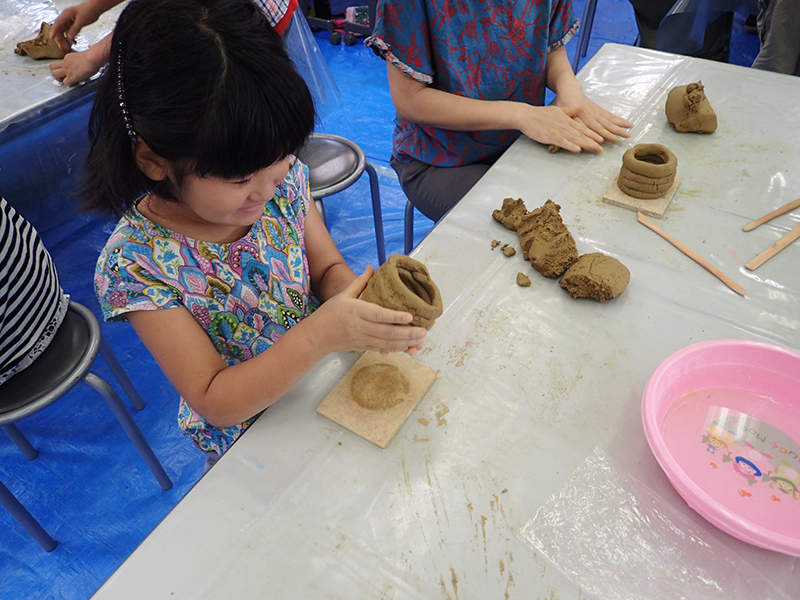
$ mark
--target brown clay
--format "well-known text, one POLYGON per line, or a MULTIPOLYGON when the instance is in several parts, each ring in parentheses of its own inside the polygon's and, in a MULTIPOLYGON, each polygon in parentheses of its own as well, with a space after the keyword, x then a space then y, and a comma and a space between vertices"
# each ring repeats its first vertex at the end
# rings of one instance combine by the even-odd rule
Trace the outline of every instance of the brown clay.
POLYGON ((529 277, 527 277, 523 272, 519 272, 516 277, 516 281, 519 286, 524 287, 528 287, 531 285, 531 281, 529 277))
POLYGON ((660 144, 638 144, 623 154, 623 163, 617 182, 620 190, 633 197, 641 199, 653 199, 662 197, 673 185, 677 170, 677 158, 667 147, 660 144))
POLYGON ((547 277, 558 277, 578 259, 578 253, 575 241, 560 217, 560 206, 548 199, 543 206, 533 210, 522 218, 517 228, 523 251, 524 256, 538 272, 547 277))
POLYGON ((442 299, 438 288, 431 278, 425 265, 405 255, 394 254, 378 269, 370 280, 361 296, 361 299, 392 309, 411 313, 413 317, 411 324, 429 329, 433 326, 434 322, 443 312, 442 299))
POLYGON ((61 49, 53 39, 50 39, 50 24, 43 22, 40 27, 38 36, 34 39, 18 43, 15 49, 15 53, 22 56, 27 55, 34 59, 40 59, 49 58, 62 59, 70 51, 61 49))
POLYGON ((581 256, 566 272, 560 282, 561 287, 567 289, 574 298, 589 298, 598 300, 602 302, 615 298, 626 289, 630 279, 630 272, 621 262, 610 256, 600 253, 589 253, 581 256))
POLYGON ((666 116, 677 132, 713 133, 717 127, 717 117, 706 96, 702 82, 699 82, 673 88, 668 95, 665 107, 666 116))
POLYGON ((521 199, 505 198, 501 209, 494 210, 492 215, 494 219, 501 223, 509 229, 516 231, 520 220, 524 216, 528 213, 523 200, 521 199))
POLYGON ((350 395, 355 402, 366 409, 375 410, 386 410, 403 402, 410 390, 410 385, 407 379, 397 366, 385 363, 378 363, 367 365, 358 370, 353 376, 350 383, 350 395))

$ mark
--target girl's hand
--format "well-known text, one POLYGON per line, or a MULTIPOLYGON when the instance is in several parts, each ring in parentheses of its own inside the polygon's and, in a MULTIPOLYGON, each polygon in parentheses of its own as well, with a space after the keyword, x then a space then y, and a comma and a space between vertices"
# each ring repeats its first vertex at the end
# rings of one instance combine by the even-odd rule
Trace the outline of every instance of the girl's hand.
POLYGON ((357 351, 372 350, 384 353, 402 351, 414 355, 422 346, 427 330, 423 327, 410 326, 413 317, 410 313, 388 309, 375 304, 358 299, 373 273, 371 265, 343 291, 325 302, 308 320, 313 320, 320 344, 325 353, 340 351, 357 351))

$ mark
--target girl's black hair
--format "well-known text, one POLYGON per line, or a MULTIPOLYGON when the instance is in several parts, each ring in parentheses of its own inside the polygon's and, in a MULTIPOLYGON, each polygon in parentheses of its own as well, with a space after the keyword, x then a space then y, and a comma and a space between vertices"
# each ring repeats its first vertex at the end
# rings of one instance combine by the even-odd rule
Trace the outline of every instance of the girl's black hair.
POLYGON ((122 214, 144 193, 150 191, 167 200, 177 201, 176 188, 187 173, 233 180, 242 179, 298 151, 314 129, 315 113, 311 94, 283 48, 281 39, 251 0, 132 0, 120 15, 113 36, 109 65, 99 80, 89 126, 91 145, 85 164, 86 175, 82 191, 84 209, 122 214), (144 140, 154 152, 174 165, 177 181, 152 181, 137 168, 131 148, 135 140, 144 140))

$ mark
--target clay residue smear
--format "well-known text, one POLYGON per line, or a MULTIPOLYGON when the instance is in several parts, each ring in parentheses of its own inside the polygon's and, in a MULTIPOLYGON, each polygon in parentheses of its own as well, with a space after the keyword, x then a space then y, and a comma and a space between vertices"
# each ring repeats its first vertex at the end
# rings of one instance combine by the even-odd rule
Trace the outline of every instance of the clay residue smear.
POLYGON ((403 373, 396 366, 384 363, 379 363, 365 366, 355 373, 350 383, 350 395, 355 402, 364 408, 371 410, 386 410, 400 404, 407 396, 410 390, 410 385, 403 373))

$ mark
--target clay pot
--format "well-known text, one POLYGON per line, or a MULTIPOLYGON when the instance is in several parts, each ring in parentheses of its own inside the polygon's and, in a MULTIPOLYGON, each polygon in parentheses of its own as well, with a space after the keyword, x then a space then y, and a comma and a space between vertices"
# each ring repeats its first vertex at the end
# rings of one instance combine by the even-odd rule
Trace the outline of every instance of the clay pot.
POLYGON ((620 189, 625 193, 633 197, 641 199, 653 199, 662 197, 673 185, 677 170, 677 158, 667 147, 660 144, 638 144, 623 154, 623 163, 617 182, 620 189))
POLYGON ((413 317, 412 324, 430 329, 443 311, 442 299, 438 288, 432 280, 424 264, 404 255, 394 254, 376 271, 362 294, 360 299, 392 309, 411 313, 413 317))

